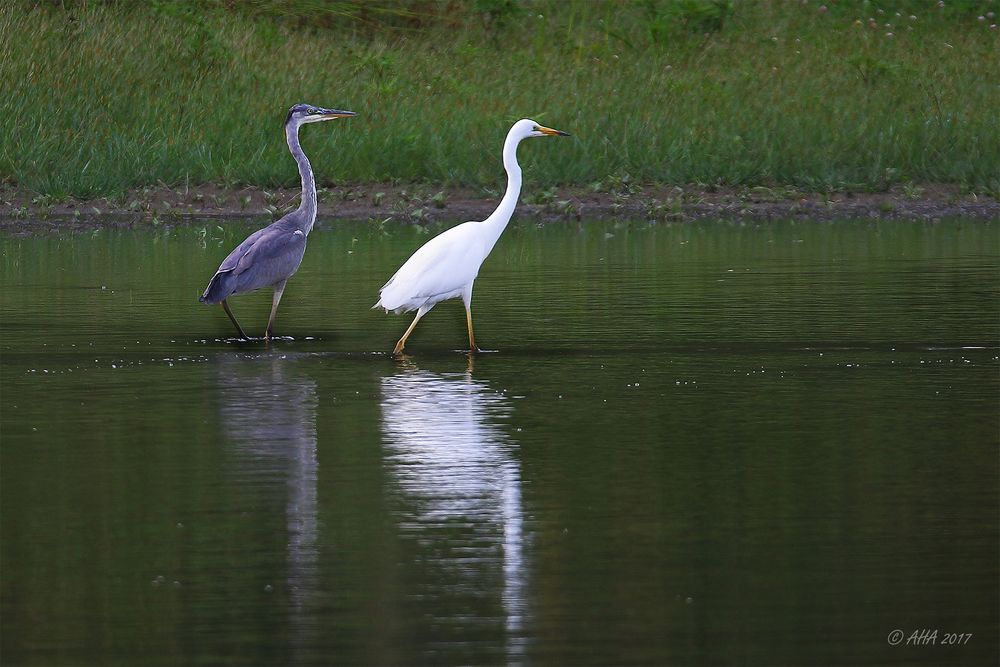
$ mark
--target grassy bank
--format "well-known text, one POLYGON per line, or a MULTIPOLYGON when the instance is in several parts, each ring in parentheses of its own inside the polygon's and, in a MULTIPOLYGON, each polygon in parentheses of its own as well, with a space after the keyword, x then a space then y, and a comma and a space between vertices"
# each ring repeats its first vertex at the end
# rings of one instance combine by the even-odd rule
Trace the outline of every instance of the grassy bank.
POLYGON ((294 185, 297 176, 280 134, 286 108, 296 100, 354 109, 360 117, 304 129, 304 143, 322 184, 398 180, 493 188, 503 184, 498 150, 510 122, 526 115, 574 134, 573 140, 531 142, 520 151, 531 188, 568 184, 598 188, 626 178, 636 182, 795 186, 812 189, 883 189, 898 183, 938 181, 996 195, 1000 190, 1000 80, 996 77, 1000 47, 995 0, 952 3, 916 2, 759 2, 580 2, 482 0, 468 5, 427 2, 380 3, 363 12, 330 12, 330 7, 357 11, 357 2, 332 3, 322 12, 312 2, 254 3, 239 10, 214 2, 84 3, 65 9, 54 3, 5 3, 0 11, 0 179, 48 197, 111 195, 139 185, 190 183, 294 185))

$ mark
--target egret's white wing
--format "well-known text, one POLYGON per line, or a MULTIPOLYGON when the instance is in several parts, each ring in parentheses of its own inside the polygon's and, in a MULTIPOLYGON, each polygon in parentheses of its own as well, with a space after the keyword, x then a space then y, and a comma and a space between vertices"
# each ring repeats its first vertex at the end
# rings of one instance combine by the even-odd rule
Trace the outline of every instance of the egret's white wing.
POLYGON ((485 257, 485 245, 480 222, 467 222, 443 232, 423 245, 406 261, 380 290, 380 299, 376 306, 391 310, 413 310, 428 302, 434 303, 460 294, 463 288, 474 280, 485 257))

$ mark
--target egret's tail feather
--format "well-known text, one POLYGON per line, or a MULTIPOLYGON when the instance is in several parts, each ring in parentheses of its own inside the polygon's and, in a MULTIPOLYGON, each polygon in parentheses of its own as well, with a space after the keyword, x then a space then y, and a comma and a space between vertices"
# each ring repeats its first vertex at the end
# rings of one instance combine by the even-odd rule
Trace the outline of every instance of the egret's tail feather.
POLYGON ((373 305, 370 309, 382 309, 384 312, 389 313, 399 314, 406 311, 406 309, 402 307, 394 308, 389 307, 382 303, 381 299, 373 305))

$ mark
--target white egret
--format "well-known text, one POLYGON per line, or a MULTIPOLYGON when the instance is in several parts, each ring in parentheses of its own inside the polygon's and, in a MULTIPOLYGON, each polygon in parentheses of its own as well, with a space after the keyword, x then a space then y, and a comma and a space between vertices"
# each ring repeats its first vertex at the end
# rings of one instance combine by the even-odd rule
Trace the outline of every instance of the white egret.
POLYGON ((521 119, 512 126, 505 139, 502 155, 503 163, 508 178, 507 189, 496 210, 483 221, 469 221, 444 231, 420 247, 397 271, 380 290, 380 299, 373 307, 398 313, 416 310, 416 316, 394 348, 393 354, 398 355, 420 319, 440 301, 461 297, 465 306, 470 350, 478 350, 474 338, 471 308, 473 285, 481 266, 507 225, 515 209, 522 184, 521 170, 516 157, 517 147, 522 140, 532 137, 555 136, 568 136, 568 133, 545 127, 530 119, 521 119))

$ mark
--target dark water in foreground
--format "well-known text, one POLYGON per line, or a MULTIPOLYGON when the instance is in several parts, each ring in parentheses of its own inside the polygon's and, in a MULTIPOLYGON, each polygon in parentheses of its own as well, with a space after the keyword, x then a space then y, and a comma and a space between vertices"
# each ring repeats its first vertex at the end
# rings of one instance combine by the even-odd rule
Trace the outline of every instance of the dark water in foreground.
MULTIPOLYGON (((315 231, 303 267, 286 292, 276 331, 292 337, 272 345, 236 343, 221 308, 198 305, 196 298, 221 259, 248 230, 201 227, 0 239, 0 327, 2 657, 4 664, 194 665, 387 664, 998 664, 998 418, 1000 330, 997 224, 958 222, 651 226, 594 222, 537 228, 525 221, 509 229, 481 274, 474 303, 479 343, 494 352, 466 358, 463 310, 458 302, 441 303, 420 325, 402 362, 384 355, 410 320, 369 310, 380 284, 427 235, 416 230, 333 224, 315 231), (935 645, 889 645, 889 634, 937 629, 935 645), (973 633, 962 645, 943 645, 947 633, 973 633)), ((244 327, 262 333, 270 295, 234 299, 244 327)))

